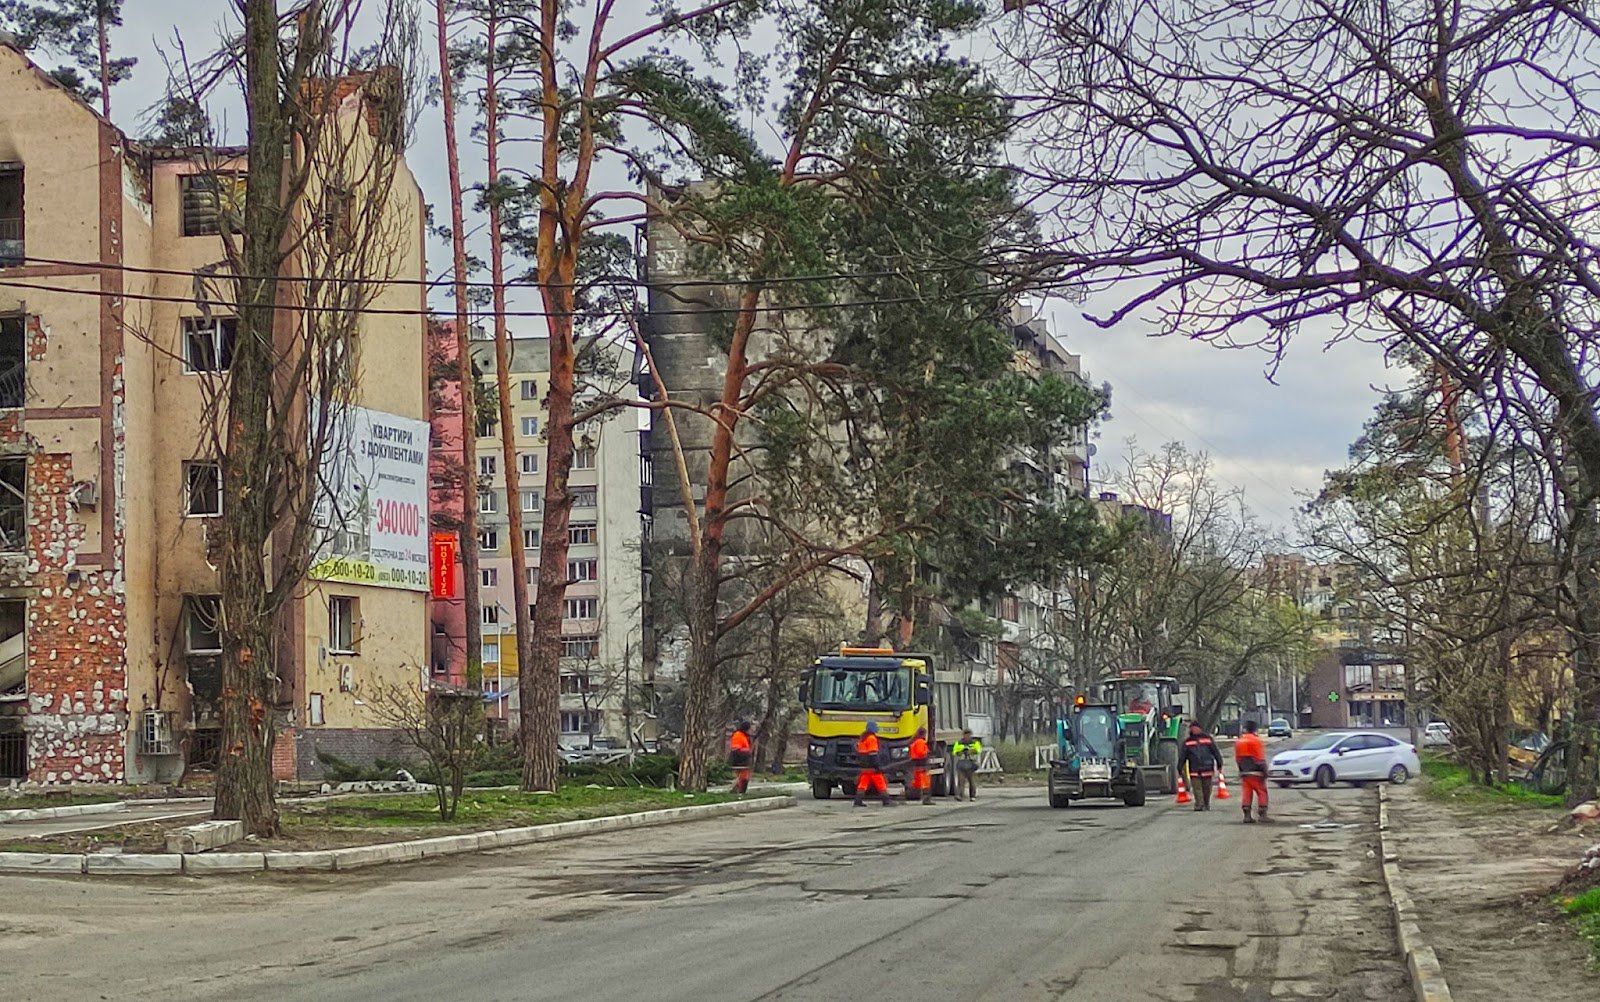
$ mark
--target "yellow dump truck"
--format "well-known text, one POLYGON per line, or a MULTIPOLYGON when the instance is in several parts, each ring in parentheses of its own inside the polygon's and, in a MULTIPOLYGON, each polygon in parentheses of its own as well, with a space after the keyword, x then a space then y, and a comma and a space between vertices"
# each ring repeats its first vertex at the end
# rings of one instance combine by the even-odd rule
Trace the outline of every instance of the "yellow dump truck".
POLYGON ((959 719, 946 722, 936 719, 933 658, 927 654, 900 652, 887 648, 841 647, 838 655, 820 657, 806 670, 798 696, 807 713, 807 771, 814 798, 828 799, 836 787, 852 793, 862 768, 854 747, 868 721, 875 721, 890 783, 903 782, 909 777, 909 747, 919 727, 928 729, 930 750, 930 769, 934 794, 943 795, 954 790, 946 781, 949 742, 959 733, 959 719))

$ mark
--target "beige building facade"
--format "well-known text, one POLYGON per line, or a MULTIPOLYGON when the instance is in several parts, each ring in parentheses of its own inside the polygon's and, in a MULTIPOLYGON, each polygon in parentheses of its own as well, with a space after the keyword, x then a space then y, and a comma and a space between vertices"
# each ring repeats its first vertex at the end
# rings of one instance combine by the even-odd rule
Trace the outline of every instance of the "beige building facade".
MULTIPOLYGON (((0 43, 0 375, 0 759, 0 779, 45 783, 170 781, 215 757, 221 677, 216 622, 218 519, 227 503, 207 428, 207 403, 225 379, 235 326, 227 307, 196 304, 193 272, 221 262, 218 179, 248 168, 237 151, 212 151, 203 164, 189 151, 142 149, 43 74, 15 49, 0 43)), ((394 586, 313 581, 293 603, 281 645, 276 770, 284 779, 317 775, 319 750, 359 759, 392 742, 361 692, 417 680, 428 659, 426 563, 419 577, 394 586)), ((402 162, 383 211, 393 220, 392 278, 371 305, 397 314, 363 317, 352 403, 392 417, 396 428, 421 429, 423 530, 426 534, 426 425, 424 309, 424 208, 420 191, 402 162)))

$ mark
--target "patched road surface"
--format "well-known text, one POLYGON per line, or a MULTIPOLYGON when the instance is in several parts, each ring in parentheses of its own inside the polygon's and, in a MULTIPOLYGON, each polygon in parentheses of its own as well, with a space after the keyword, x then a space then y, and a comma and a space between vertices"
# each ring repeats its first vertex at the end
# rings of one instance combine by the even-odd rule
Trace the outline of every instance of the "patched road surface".
POLYGON ((1144 809, 1090 805, 1052 811, 1041 789, 1003 789, 970 804, 853 808, 848 800, 803 801, 794 809, 339 875, 276 875, 152 880, 0 877, 0 961, 7 1000, 260 1000, 264 1002, 711 999, 1122 1000, 1394 1000, 1409 997, 1373 855, 1375 802, 1372 790, 1273 791, 1277 825, 1241 826, 1236 798, 1200 815, 1160 797, 1144 809))

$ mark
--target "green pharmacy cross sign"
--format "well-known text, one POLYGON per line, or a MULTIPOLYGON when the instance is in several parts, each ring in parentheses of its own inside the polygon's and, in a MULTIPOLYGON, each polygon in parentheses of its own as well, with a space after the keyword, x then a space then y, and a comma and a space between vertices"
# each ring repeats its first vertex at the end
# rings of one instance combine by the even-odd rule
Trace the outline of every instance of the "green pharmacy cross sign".
POLYGON ((1339 694, 1335 691, 1329 691, 1327 698, 1330 703, 1337 703, 1340 699, 1339 694))

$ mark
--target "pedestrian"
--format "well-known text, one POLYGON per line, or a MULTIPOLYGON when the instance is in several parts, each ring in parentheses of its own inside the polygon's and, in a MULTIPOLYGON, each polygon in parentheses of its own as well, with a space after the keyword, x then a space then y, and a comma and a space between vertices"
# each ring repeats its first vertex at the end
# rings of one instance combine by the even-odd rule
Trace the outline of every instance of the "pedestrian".
POLYGON ((742 720, 737 723, 728 743, 728 763, 736 771, 732 792, 741 795, 746 793, 751 777, 752 755, 752 744, 750 736, 751 725, 748 721, 742 720))
POLYGON ((1181 747, 1179 769, 1188 773, 1193 791, 1195 811, 1209 811, 1212 779, 1216 771, 1222 767, 1223 759, 1212 737, 1206 733, 1198 722, 1191 721, 1188 736, 1181 747))
POLYGON ((910 778, 905 787, 904 798, 909 803, 915 790, 921 804, 932 804, 930 773, 929 775, 929 747, 926 737, 927 733, 926 728, 919 727, 908 749, 908 755, 910 766, 910 778))
POLYGON ((869 787, 879 797, 884 806, 892 806, 893 802, 888 794, 886 778, 882 770, 882 756, 877 732, 878 728, 875 721, 868 721, 863 733, 854 746, 860 768, 854 805, 863 807, 869 787))
POLYGON ((958 801, 963 799, 962 792, 964 786, 971 800, 977 799, 975 779, 982 751, 981 740, 974 736, 970 729, 964 729, 959 740, 953 746, 955 761, 956 797, 958 801))
POLYGON ((1240 773, 1243 792, 1242 805, 1244 823, 1255 823, 1256 819, 1252 817, 1252 801, 1259 801, 1259 822, 1268 823, 1267 759, 1263 743, 1257 732, 1257 723, 1251 719, 1243 723, 1243 731, 1236 745, 1235 758, 1240 773))

